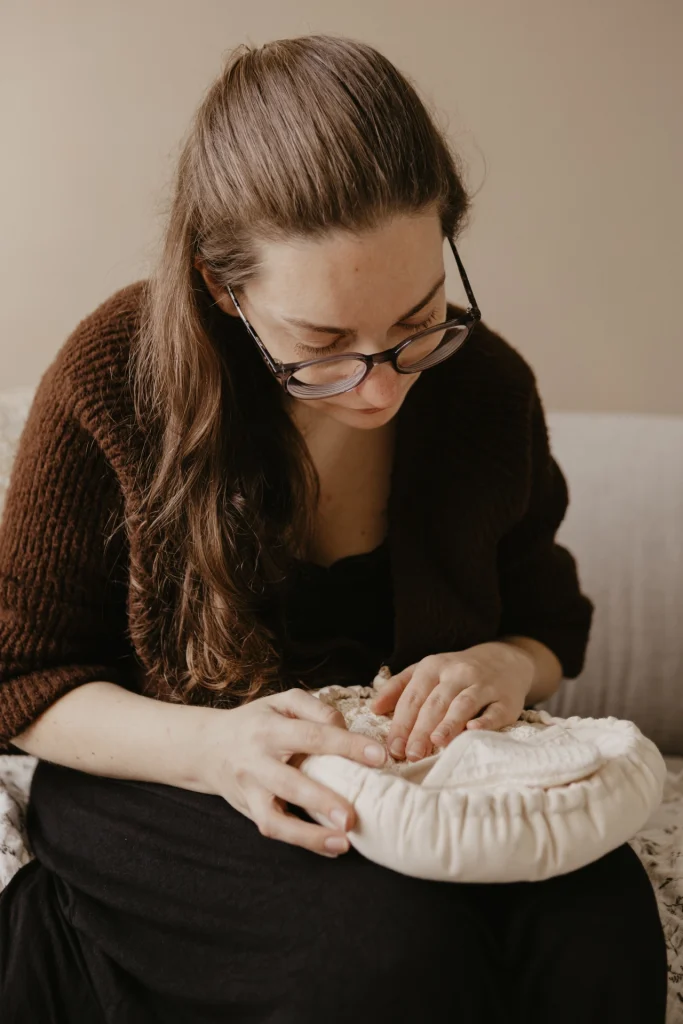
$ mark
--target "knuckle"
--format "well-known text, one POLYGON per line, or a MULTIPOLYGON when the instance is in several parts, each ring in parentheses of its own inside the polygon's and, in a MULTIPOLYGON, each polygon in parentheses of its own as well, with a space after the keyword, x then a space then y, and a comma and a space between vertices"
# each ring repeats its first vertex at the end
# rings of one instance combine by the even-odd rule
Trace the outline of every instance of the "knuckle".
POLYGON ((312 722, 302 722, 300 735, 301 739, 301 744, 304 750, 313 752, 318 750, 321 745, 321 733, 318 725, 312 722))
POLYGON ((330 802, 330 796, 335 797, 320 784, 307 779, 306 776, 301 775, 299 779, 292 779, 287 788, 286 798, 288 802, 304 808, 314 808, 322 811, 330 802))
POLYGON ((473 720, 486 726, 493 726, 502 724, 506 719, 506 713, 504 709, 496 705, 489 705, 480 715, 476 716, 473 720))
POLYGON ((261 835, 267 838, 275 838, 276 834, 276 826, 272 817, 268 816, 259 820, 256 824, 261 835))
POLYGON ((489 729, 495 729, 500 726, 501 723, 493 716, 482 716, 472 720, 477 723, 480 728, 489 729))
POLYGON ((463 693, 456 698, 454 702, 456 714, 459 716, 465 714, 472 714, 479 710, 481 706, 481 702, 473 693, 463 693))
POLYGON ((288 762, 284 763, 273 759, 268 764, 261 777, 261 784, 271 796, 271 804, 276 804, 278 800, 288 800, 298 792, 298 788, 305 776, 288 762))
POLYGON ((505 709, 501 705, 497 703, 489 703, 487 707, 485 708, 483 713, 489 716, 496 717, 501 715, 505 713, 505 709))
POLYGON ((431 671, 436 670, 440 666, 441 660, 440 655, 436 654, 431 654, 426 656, 422 660, 422 664, 427 670, 431 671))
POLYGON ((403 699, 404 706, 411 711, 418 709, 423 705, 423 697, 416 689, 411 689, 404 692, 403 699))
POLYGON ((434 691, 428 699, 425 705, 426 709, 429 713, 434 712, 442 714, 445 714, 449 707, 452 701, 452 698, 447 696, 442 692, 438 691, 434 691))
POLYGON ((248 782, 250 778, 250 772, 244 765, 239 765, 234 768, 233 772, 234 778, 238 785, 243 788, 248 782))
POLYGON ((458 681, 467 681, 468 685, 471 685, 479 680, 480 671, 478 667, 468 662, 458 662, 454 668, 454 674, 458 681))

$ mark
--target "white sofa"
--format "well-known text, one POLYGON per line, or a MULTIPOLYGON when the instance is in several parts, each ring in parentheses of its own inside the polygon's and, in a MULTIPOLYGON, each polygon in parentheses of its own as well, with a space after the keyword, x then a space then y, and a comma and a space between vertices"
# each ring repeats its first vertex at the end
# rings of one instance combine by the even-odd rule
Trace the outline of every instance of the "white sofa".
MULTIPOLYGON (((683 417, 625 414, 556 412, 547 416, 552 449, 569 483, 570 508, 557 537, 577 558, 582 586, 595 602, 596 611, 584 670, 578 680, 565 680, 558 694, 542 705, 554 715, 611 716, 631 719, 660 747, 670 770, 662 805, 632 842, 653 880, 668 944, 670 979, 667 1024, 683 1024, 683 417)), ((30 856, 23 835, 24 815, 35 758, 17 755, 0 756, 0 889, 30 856)), ((16 445, 33 393, 32 387, 0 392, 0 514, 16 445)))

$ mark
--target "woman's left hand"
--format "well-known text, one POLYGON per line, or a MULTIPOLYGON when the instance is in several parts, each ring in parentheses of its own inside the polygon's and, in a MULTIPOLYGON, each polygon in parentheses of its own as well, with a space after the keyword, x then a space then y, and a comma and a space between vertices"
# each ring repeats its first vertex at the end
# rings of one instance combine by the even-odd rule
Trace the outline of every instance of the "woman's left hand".
POLYGON ((533 681, 535 664, 531 653, 502 641, 491 641, 461 651, 431 655, 407 667, 386 681, 370 704, 370 709, 377 714, 386 714, 394 710, 393 722, 387 738, 387 745, 393 757, 417 760, 432 752, 432 744, 436 747, 445 746, 465 728, 499 729, 518 720, 533 681), (402 745, 398 750, 393 749, 395 741, 402 745))

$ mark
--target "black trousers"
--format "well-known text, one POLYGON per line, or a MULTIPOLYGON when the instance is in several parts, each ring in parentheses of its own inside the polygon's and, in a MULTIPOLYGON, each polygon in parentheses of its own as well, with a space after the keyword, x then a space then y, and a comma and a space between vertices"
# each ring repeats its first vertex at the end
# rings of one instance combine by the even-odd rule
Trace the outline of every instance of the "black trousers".
POLYGON ((444 883, 417 879, 380 867, 352 850, 334 861, 260 835, 255 825, 220 798, 161 785, 101 778, 40 761, 34 777, 28 816, 29 836, 36 859, 21 869, 0 896, 0 1019, 3 1024, 328 1024, 420 1024, 431 1019, 459 1024, 664 1024, 667 983, 666 946, 651 883, 637 855, 627 843, 582 869, 541 882, 489 884, 444 883))

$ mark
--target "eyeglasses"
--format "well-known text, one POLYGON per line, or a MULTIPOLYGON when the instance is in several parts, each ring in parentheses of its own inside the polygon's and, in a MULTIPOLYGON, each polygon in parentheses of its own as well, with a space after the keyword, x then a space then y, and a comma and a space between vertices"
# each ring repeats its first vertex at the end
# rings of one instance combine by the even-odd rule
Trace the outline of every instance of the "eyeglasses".
POLYGON ((227 290, 244 325, 258 347, 267 366, 289 394, 300 399, 314 399, 334 396, 355 388, 367 377, 375 365, 390 361, 396 372, 404 374, 421 372, 442 362, 460 349, 472 332, 481 315, 463 265, 454 242, 448 238, 470 305, 463 314, 428 328, 406 338, 394 347, 373 355, 352 352, 296 362, 283 363, 273 358, 244 314, 231 287, 227 285, 227 290))

